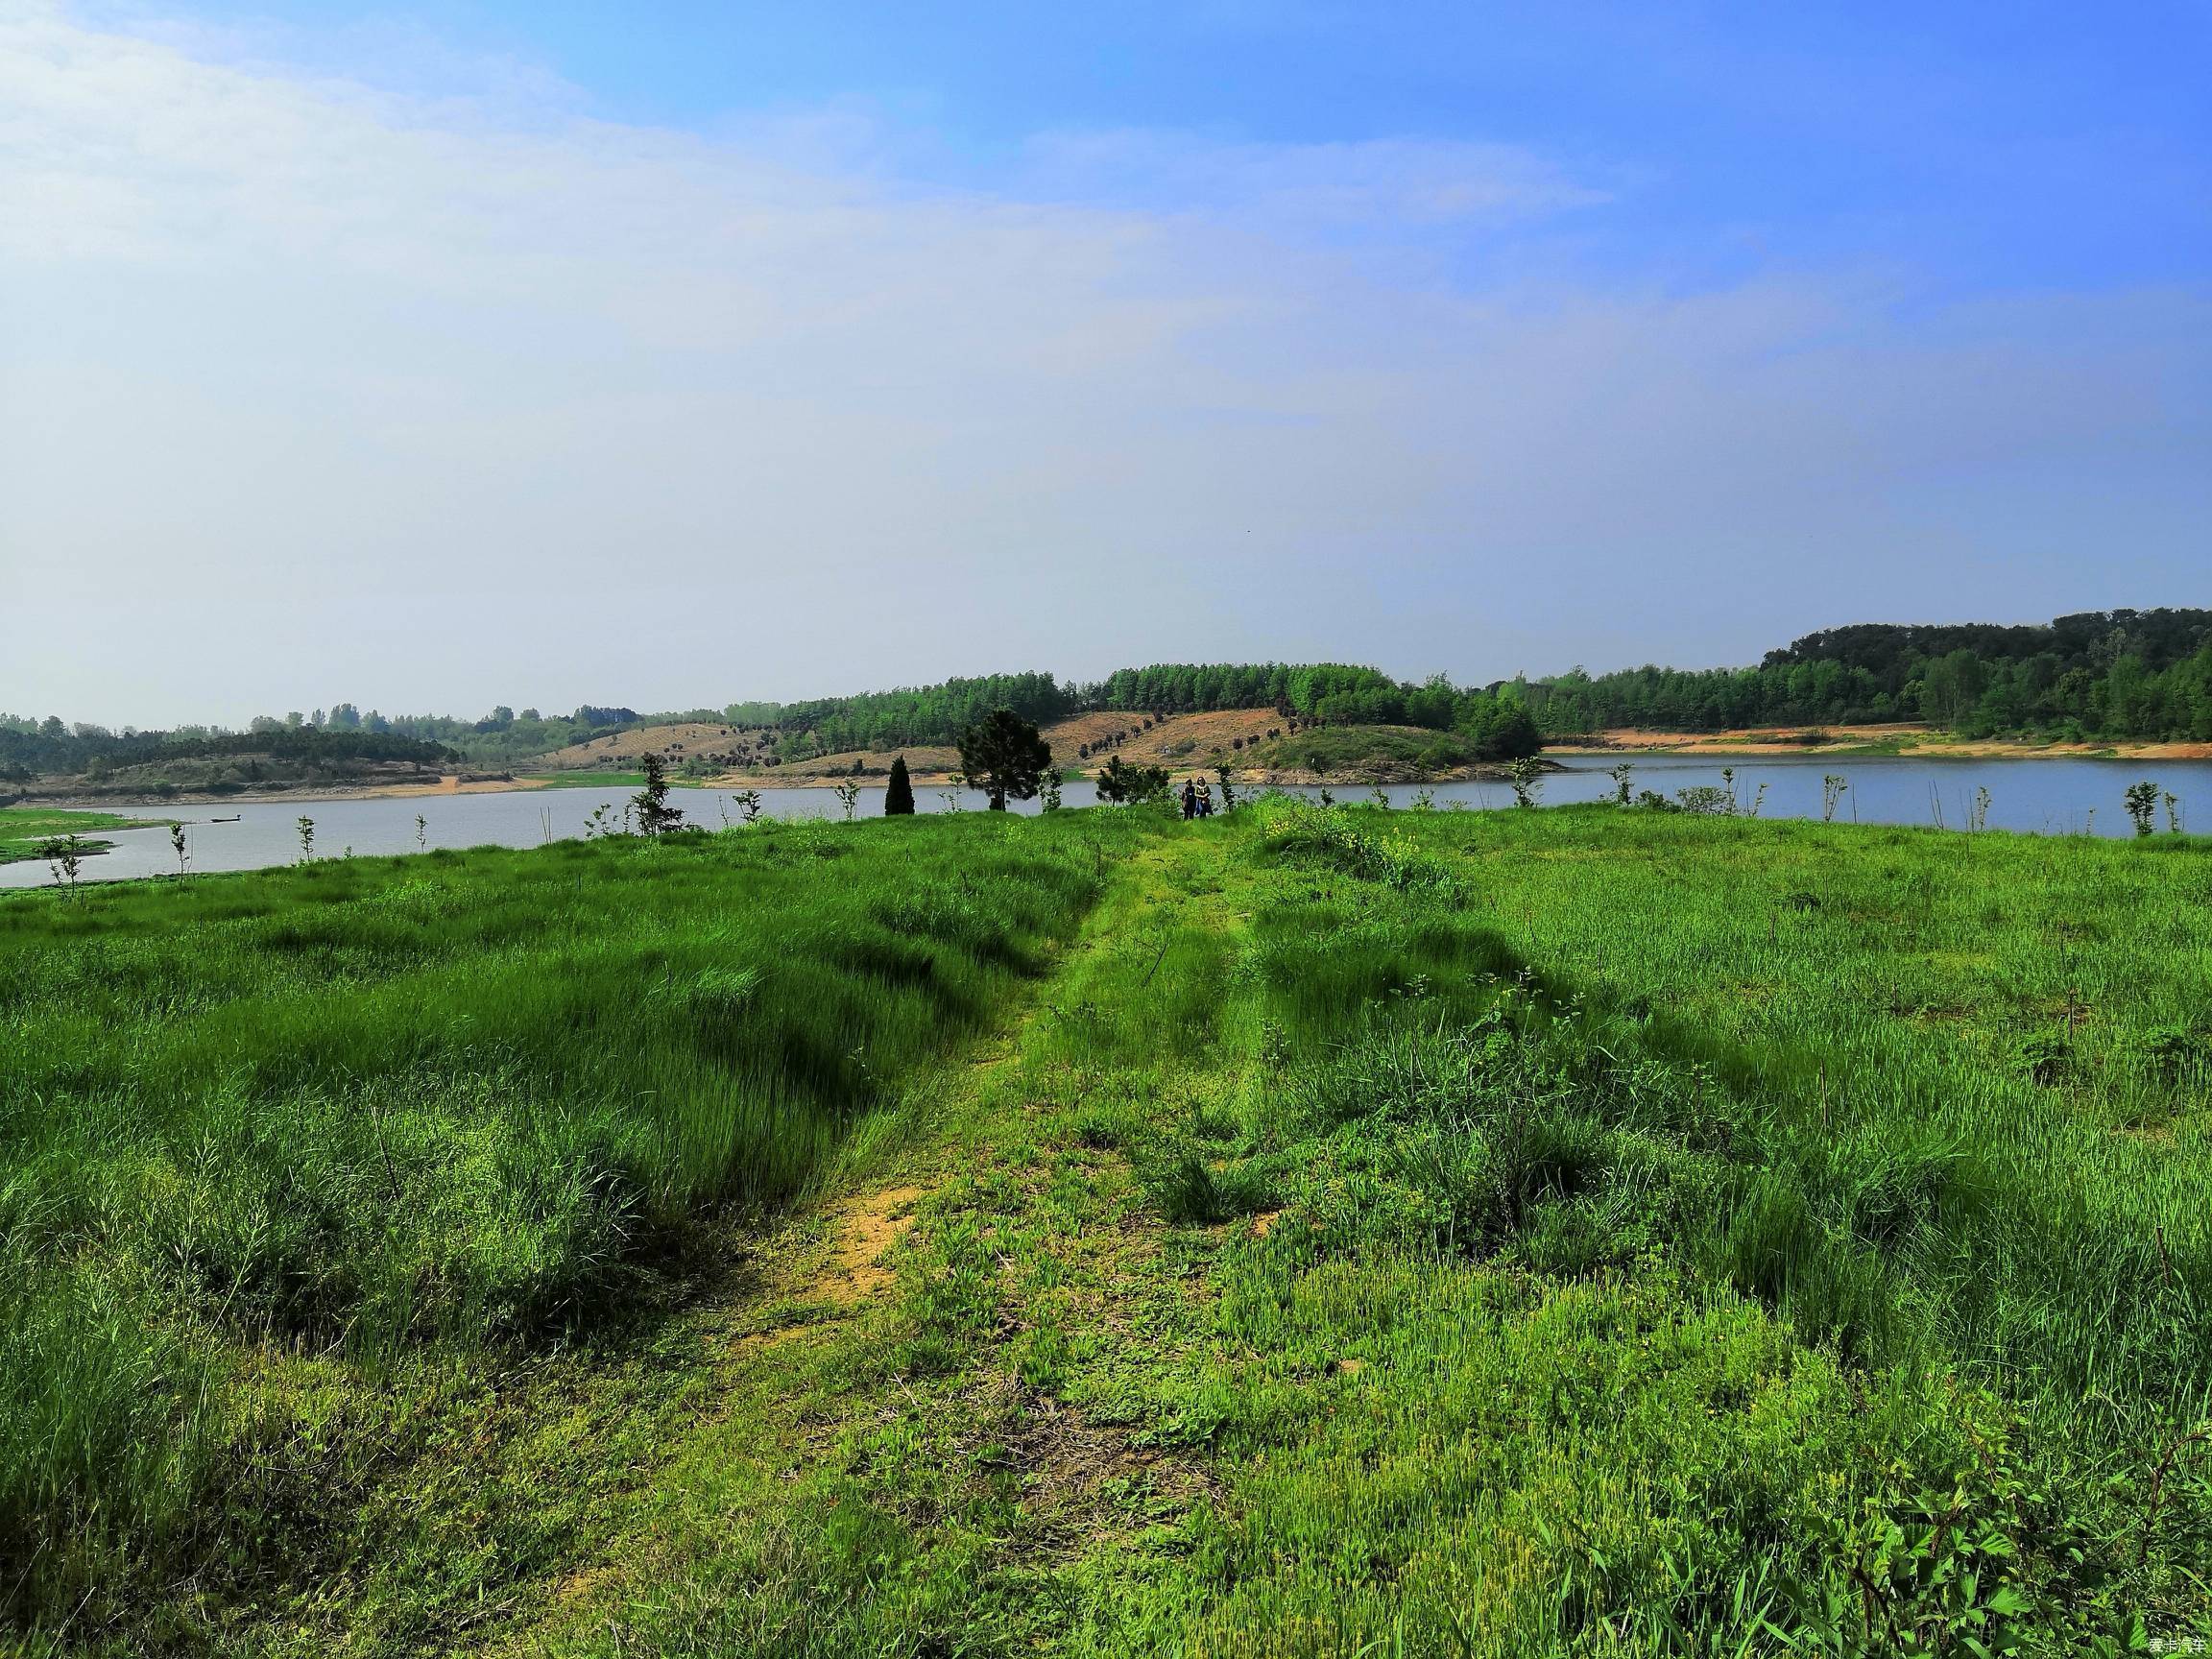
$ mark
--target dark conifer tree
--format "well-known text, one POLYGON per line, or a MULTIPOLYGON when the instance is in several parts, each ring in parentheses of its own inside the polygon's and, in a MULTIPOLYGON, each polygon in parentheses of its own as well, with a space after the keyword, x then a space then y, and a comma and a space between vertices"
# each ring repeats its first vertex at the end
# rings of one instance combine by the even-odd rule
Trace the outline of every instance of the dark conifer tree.
POLYGON ((884 809, 885 815, 910 815, 916 811, 915 801, 906 765, 902 754, 895 757, 889 772, 884 809))
POLYGON ((958 741, 963 780, 969 787, 986 792, 990 810, 1004 811, 1009 798, 1026 800, 1036 797, 1046 770, 1052 764, 1051 753, 1036 727, 1010 709, 1000 708, 963 731, 958 741))
POLYGON ((662 759, 660 754, 649 752, 643 756, 644 787, 633 799, 638 832, 650 838, 672 832, 682 827, 684 811, 667 805, 669 787, 662 759))

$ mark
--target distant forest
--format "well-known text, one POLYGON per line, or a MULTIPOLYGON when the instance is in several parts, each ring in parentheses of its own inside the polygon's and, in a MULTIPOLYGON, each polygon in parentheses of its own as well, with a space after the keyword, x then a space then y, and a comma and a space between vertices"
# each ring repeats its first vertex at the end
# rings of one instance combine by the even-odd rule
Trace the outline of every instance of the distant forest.
POLYGON ((1089 710, 1109 709, 1163 714, 1267 707, 1292 717, 1327 724, 1399 724, 1462 732, 1481 750, 1533 751, 1537 733, 1525 709, 1490 692, 1459 690, 1439 676, 1422 685, 1406 685, 1378 669, 1349 664, 1165 664, 1120 670, 1096 685, 1061 684, 1046 672, 951 680, 942 685, 788 705, 757 703, 729 706, 721 717, 739 727, 774 729, 781 733, 785 759, 861 749, 880 750, 951 742, 960 729, 995 707, 1006 707, 1040 726, 1089 710))
POLYGON ((1846 726, 1921 720, 1967 736, 2021 734, 2074 739, 2212 739, 2212 610, 2159 609, 2082 613, 2038 626, 1863 624, 1812 633, 1750 667, 1693 670, 1648 666, 1591 676, 1583 671, 1460 688, 1441 675, 1407 684, 1373 667, 1332 663, 1163 664, 1119 670, 1089 685, 1036 672, 952 679, 939 685, 791 703, 756 702, 642 714, 630 707, 584 705, 564 715, 500 706, 480 719, 363 712, 350 704, 255 719, 245 733, 202 726, 151 733, 0 714, 0 779, 102 770, 216 754, 264 754, 276 757, 516 763, 627 726, 691 720, 772 733, 779 758, 950 743, 963 726, 1000 706, 1041 725, 1097 709, 1169 714, 1263 706, 1318 725, 1401 725, 1457 733, 1485 757, 1531 753, 1538 742, 1623 726, 1688 732, 1752 726, 1846 726))
POLYGON ((731 704, 718 717, 738 728, 777 732, 779 757, 786 761, 862 749, 884 750, 952 742, 961 729, 994 708, 1006 707, 1041 727, 1089 710, 1108 709, 1166 715, 1231 709, 1274 708, 1286 717, 1322 725, 1407 725, 1458 733, 1483 759, 1534 754, 1542 739, 1526 702, 1496 691, 1456 688, 1440 675, 1419 685, 1403 684, 1378 669, 1354 664, 1164 664, 1120 670, 1096 684, 1062 683, 1043 672, 951 680, 942 685, 793 704, 731 704))
POLYGON ((124 768, 213 757, 264 756, 273 760, 323 764, 339 761, 402 761, 432 765, 459 757, 444 746, 388 733, 326 731, 310 725, 256 727, 243 733, 215 727, 188 727, 167 732, 113 731, 94 725, 65 725, 58 716, 37 720, 0 713, 0 780, 21 781, 39 775, 101 775, 124 768))
POLYGON ((1814 633, 1767 655, 1758 667, 1696 671, 1649 666, 1591 677, 1580 671, 1507 688, 1526 701, 1547 734, 1563 736, 1620 726, 1695 732, 1769 725, 1854 725, 1922 720, 1966 736, 2031 734, 2072 739, 2212 739, 2212 610, 2161 609, 2083 613, 2027 626, 1861 624, 1814 633))
POLYGON ((628 707, 585 705, 563 716, 501 706, 474 721, 450 716, 365 713, 352 704, 256 718, 246 734, 197 727, 171 733, 126 731, 0 714, 0 777, 87 770, 169 755, 205 754, 208 743, 239 752, 291 753, 281 745, 320 744, 319 755, 400 758, 458 757, 479 765, 509 765, 633 725, 698 721, 775 733, 774 752, 784 762, 859 749, 887 750, 953 742, 959 731, 995 708, 1006 707, 1040 726, 1093 709, 1140 709, 1157 714, 1266 706, 1317 724, 1407 724, 1460 733, 1484 757, 1533 753, 1541 740, 1525 702, 1506 692, 1460 690, 1439 677, 1420 685, 1405 685, 1375 668, 1334 664, 1185 664, 1122 670, 1094 685, 1064 683, 1045 671, 954 679, 938 685, 785 704, 758 702, 640 714, 628 707))

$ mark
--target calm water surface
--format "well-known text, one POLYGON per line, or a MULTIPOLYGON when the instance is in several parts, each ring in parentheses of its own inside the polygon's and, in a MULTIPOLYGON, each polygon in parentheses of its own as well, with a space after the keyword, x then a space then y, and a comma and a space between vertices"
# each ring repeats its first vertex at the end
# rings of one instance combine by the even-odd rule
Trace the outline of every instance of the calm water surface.
MULTIPOLYGON (((1678 788, 1720 784, 1722 765, 1734 766, 1738 797, 1747 804, 1764 782, 1766 816, 1818 818, 1824 773, 1839 773, 1850 782, 1838 813, 1839 820, 1962 828, 1979 789, 1989 790, 1989 828, 2041 833, 2129 834, 2121 796, 2128 784, 2149 778, 2180 798, 2191 828, 2212 831, 2212 762, 2057 758, 1971 759, 1658 757, 1636 758, 1633 787, 1672 796, 1678 788)), ((400 854, 418 851, 417 814, 427 822, 422 843, 431 848, 524 847, 583 834, 588 817, 604 804, 617 815, 632 791, 618 788, 524 790, 369 801, 299 800, 175 808, 155 803, 113 809, 185 818, 195 871, 232 871, 290 863, 300 856, 298 818, 313 817, 318 857, 400 854)), ((114 852, 84 861, 83 879, 115 879, 175 872, 166 829, 113 832, 114 852)), ((1542 783, 1543 803, 1560 805, 1611 798, 1614 757, 1572 757, 1542 783)), ((781 818, 841 817, 837 799, 826 788, 761 789, 764 811, 781 818)), ((728 790, 680 789, 673 794, 690 821, 714 830, 739 819, 728 790)), ((1511 790, 1500 781, 1431 785, 1434 802, 1483 809, 1511 805, 1511 790)), ((44 862, 0 865, 0 888, 40 886, 53 879, 44 862)), ((942 791, 918 786, 917 805, 925 812, 951 809, 942 791)), ((1092 784, 1065 784, 1064 800, 1070 808, 1095 804, 1092 784)), ((864 788, 855 812, 879 814, 882 787, 864 788)), ((1411 804, 1421 786, 1393 784, 1384 791, 1395 805, 1411 804)), ((1332 789, 1338 801, 1366 800, 1371 790, 1348 783, 1332 789)), ((961 809, 983 809, 979 792, 955 791, 961 809)))

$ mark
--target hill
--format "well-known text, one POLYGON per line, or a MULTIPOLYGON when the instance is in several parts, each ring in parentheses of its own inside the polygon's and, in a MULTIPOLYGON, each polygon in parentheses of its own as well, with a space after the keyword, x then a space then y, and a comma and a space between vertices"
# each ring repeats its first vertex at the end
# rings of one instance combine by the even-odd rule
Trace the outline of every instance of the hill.
POLYGON ((913 772, 924 776, 948 773, 957 765, 957 751, 947 745, 918 745, 900 750, 850 750, 784 758, 773 729, 738 727, 724 723, 691 721, 643 725, 609 733, 555 751, 531 763, 531 771, 593 773, 635 770, 648 754, 658 755, 680 781, 757 781, 784 785, 828 781, 844 776, 884 776, 896 755, 903 752, 913 772))
POLYGON ((417 762, 281 757, 250 753, 201 757, 107 769, 95 773, 44 776, 20 785, 13 798, 26 801, 66 801, 219 800, 247 795, 307 793, 367 793, 435 788, 452 774, 417 762))
POLYGON ((64 729, 54 719, 39 727, 0 723, 0 800, 120 800, 207 798, 309 790, 362 790, 436 785, 453 757, 441 746, 391 734, 294 728, 244 733, 196 731, 114 733, 94 726, 64 729))
POLYGON ((1163 720, 1131 712, 1095 712, 1062 723, 1046 733, 1056 757, 1065 759, 1072 750, 1076 763, 1093 773, 1107 756, 1118 756, 1125 763, 1162 765, 1172 771, 1211 771, 1222 765, 1248 781, 1262 783, 1423 781, 1476 776, 1496 769, 1467 738, 1425 728, 1382 723, 1315 724, 1286 717, 1274 709, 1243 709, 1171 715, 1163 720))
POLYGON ((761 765, 772 754, 770 734, 758 730, 742 730, 725 722, 685 721, 640 725, 613 730, 558 749, 530 762, 532 767, 563 772, 634 768, 648 754, 659 754, 672 768, 708 766, 723 771, 761 765))
MULTIPOLYGON (((1478 776, 1496 769, 1467 738, 1424 728, 1385 724, 1313 725, 1267 709, 1238 709, 1165 716, 1134 710, 1092 709, 1044 727, 1044 734, 1062 771, 1094 776, 1111 754, 1128 763, 1161 765, 1175 773, 1209 772, 1224 765, 1249 781, 1263 783, 1423 781, 1478 776)), ((807 785, 854 777, 882 778, 902 753, 918 781, 947 781, 958 768, 958 750, 950 743, 846 750, 784 758, 766 729, 685 721, 613 731, 547 755, 535 765, 554 773, 631 770, 648 754, 658 754, 678 778, 703 781, 807 785)))
POLYGON ((1231 717, 1190 737, 1189 748, 1123 750, 1129 759, 1148 755, 1162 763, 1202 763, 1218 748, 1226 761, 1242 753, 1234 740, 1317 723, 1334 727, 1400 726, 1456 733, 1481 757, 1532 752, 1539 739, 1525 711, 1487 690, 1455 687, 1440 676, 1413 685, 1372 667, 1332 663, 1165 664, 1118 670, 1098 684, 1063 683, 1043 672, 998 674, 792 703, 735 702, 722 709, 639 716, 627 709, 583 709, 556 723, 501 708, 474 725, 442 718, 367 716, 367 723, 436 737, 471 756, 511 759, 523 733, 547 733, 537 763, 557 770, 592 770, 634 763, 651 751, 699 775, 719 764, 752 776, 773 771, 786 781, 880 771, 900 752, 926 771, 946 763, 959 732, 994 709, 1004 707, 1040 726, 1064 758, 1082 763, 1085 750, 1118 731, 1132 741, 1163 721, 1195 715, 1231 717))

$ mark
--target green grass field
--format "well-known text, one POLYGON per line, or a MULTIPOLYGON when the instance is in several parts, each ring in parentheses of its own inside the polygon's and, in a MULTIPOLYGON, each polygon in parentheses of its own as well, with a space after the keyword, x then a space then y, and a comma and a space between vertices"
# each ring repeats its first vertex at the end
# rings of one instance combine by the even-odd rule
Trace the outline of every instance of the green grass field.
POLYGON ((696 1237, 698 1216, 751 1216, 803 1190, 905 1072, 984 1021, 1046 941, 1070 929, 1098 878, 1091 846, 974 819, 926 838, 784 830, 752 836, 333 862, 287 872, 96 890, 58 903, 19 895, 0 910, 0 1557, 27 1565, 5 1588, 23 1605, 49 1613, 91 1596, 80 1623, 178 1573, 244 1589, 305 1552, 319 1493, 377 1473, 376 1437, 405 1431, 357 1414, 415 1416, 457 1374, 490 1376, 510 1353, 571 1339, 713 1241, 696 1237))
POLYGON ((0 1545, 11 1616, 31 1647, 273 1653, 2121 1653, 2212 1631, 2212 841, 2113 843, 1574 809, 1470 814, 1267 803, 1197 826, 1108 809, 1009 822, 970 814, 340 864, 0 902, 0 1545))
POLYGON ((104 812, 17 806, 0 808, 0 863, 42 858, 46 845, 55 838, 75 833, 81 837, 81 851, 86 854, 107 850, 113 844, 94 837, 97 831, 144 828, 169 821, 133 818, 104 812))

